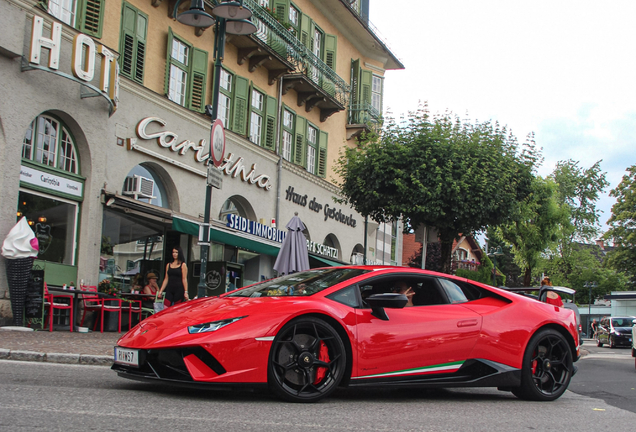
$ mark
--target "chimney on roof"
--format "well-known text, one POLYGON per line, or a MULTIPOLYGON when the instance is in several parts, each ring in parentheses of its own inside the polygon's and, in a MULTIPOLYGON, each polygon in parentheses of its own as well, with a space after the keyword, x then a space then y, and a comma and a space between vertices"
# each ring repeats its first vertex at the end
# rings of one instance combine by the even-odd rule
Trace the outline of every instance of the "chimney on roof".
POLYGON ((604 250, 604 243, 603 239, 597 239, 596 242, 597 246, 599 246, 601 250, 604 250))

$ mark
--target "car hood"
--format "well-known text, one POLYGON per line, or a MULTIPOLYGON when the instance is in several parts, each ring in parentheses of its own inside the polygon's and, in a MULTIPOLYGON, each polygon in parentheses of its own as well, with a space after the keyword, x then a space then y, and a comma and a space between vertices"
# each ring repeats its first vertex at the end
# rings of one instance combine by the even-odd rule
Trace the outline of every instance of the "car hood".
POLYGON ((632 331, 632 327, 615 327, 614 330, 618 332, 625 333, 631 332, 632 331))
POLYGON ((229 297, 225 296, 191 301, 183 304, 171 307, 144 320, 118 340, 118 345, 129 347, 145 347, 152 343, 155 347, 192 342, 193 338, 202 337, 206 338, 213 334, 215 338, 223 338, 236 331, 249 331, 253 337, 263 336, 278 325, 283 315, 288 315, 296 309, 295 304, 304 310, 317 308, 315 302, 308 297, 265 297, 259 298, 237 297, 229 297), (247 317, 215 332, 196 334, 189 334, 188 326, 196 325, 238 317, 247 317), (259 324, 254 327, 255 317, 259 324))

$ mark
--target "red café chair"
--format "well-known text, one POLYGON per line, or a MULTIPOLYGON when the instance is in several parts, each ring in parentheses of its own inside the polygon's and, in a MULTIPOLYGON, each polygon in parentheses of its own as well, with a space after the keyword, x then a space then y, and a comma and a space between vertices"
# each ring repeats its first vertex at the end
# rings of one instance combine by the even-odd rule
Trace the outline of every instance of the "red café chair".
POLYGON ((56 309, 62 310, 67 309, 70 311, 70 332, 73 332, 74 321, 73 320, 73 296, 71 295, 52 294, 48 292, 48 288, 46 282, 44 284, 45 295, 44 302, 44 307, 48 310, 49 318, 48 320, 49 324, 49 331, 52 332, 53 330, 53 311, 56 309), (60 303, 55 301, 59 299, 69 300, 69 303, 60 303))
MULTIPOLYGON (((95 295, 86 294, 82 294, 82 301, 84 309, 81 321, 80 326, 83 326, 84 320, 87 312, 98 312, 102 310, 103 306, 103 301, 99 296, 95 295)), ((97 293, 97 286, 90 286, 82 285, 80 290, 97 293)), ((93 329, 94 330, 98 320, 95 319, 95 325, 93 329)))
POLYGON ((132 314, 138 315, 139 323, 142 319, 142 302, 139 300, 125 300, 122 304, 123 311, 128 310, 129 320, 128 318, 129 327, 129 331, 132 327, 132 314))

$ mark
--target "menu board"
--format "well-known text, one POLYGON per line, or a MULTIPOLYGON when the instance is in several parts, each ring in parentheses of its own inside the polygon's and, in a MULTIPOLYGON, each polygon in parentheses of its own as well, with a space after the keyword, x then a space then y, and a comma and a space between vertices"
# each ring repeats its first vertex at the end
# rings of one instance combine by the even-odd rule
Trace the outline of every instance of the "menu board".
POLYGON ((43 329, 43 315, 44 311, 43 307, 44 289, 44 270, 31 270, 29 281, 27 287, 25 303, 25 317, 27 326, 37 329, 43 329))

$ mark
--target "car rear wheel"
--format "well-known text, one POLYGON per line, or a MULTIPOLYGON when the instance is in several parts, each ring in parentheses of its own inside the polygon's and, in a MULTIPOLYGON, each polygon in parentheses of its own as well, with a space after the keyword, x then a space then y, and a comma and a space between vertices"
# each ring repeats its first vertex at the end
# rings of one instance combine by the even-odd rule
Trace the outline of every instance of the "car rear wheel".
POLYGON ((574 371, 571 348, 563 335, 555 330, 546 329, 540 331, 531 338, 524 355, 521 376, 521 386, 512 389, 513 394, 522 399, 538 401, 551 401, 557 399, 564 393, 568 386, 574 371))
POLYGON ((274 340, 270 352, 268 368, 268 384, 273 393, 285 400, 293 402, 315 402, 331 394, 337 387, 343 377, 346 365, 346 352, 343 342, 336 330, 324 321, 313 317, 302 317, 292 321, 283 327, 274 340))

